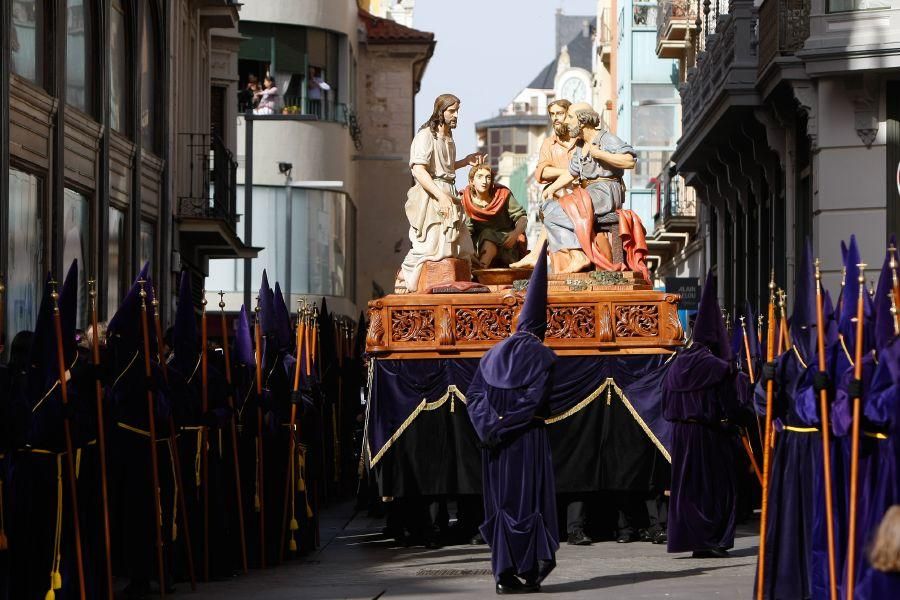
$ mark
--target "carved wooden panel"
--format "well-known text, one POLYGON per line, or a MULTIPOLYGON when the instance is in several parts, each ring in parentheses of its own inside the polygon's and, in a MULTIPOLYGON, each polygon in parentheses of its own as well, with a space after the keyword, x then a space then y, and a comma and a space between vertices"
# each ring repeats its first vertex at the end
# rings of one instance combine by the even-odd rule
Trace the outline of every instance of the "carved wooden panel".
POLYGON ((384 324, 382 318, 382 311, 380 307, 375 308, 369 308, 368 313, 369 325, 367 335, 366 343, 368 347, 378 347, 383 345, 384 341, 384 324))
POLYGON ((603 342, 612 342, 614 338, 612 321, 608 305, 601 305, 600 310, 599 330, 598 341, 603 342))
POLYGON ((659 333, 659 305, 636 305, 621 305, 615 307, 616 336, 621 338, 632 337, 656 337, 659 333))
POLYGON ((501 340, 509 336, 512 328, 513 318, 513 308, 508 306, 500 307, 478 307, 456 308, 454 314, 456 338, 460 340, 472 341, 487 340, 501 340))
POLYGON ((395 342, 406 342, 429 341, 435 340, 435 317, 434 310, 428 309, 411 310, 405 309, 391 311, 391 339, 395 342))
POLYGON ((548 311, 548 327, 547 338, 571 339, 594 338, 596 328, 594 306, 567 306, 565 307, 551 307, 548 311))

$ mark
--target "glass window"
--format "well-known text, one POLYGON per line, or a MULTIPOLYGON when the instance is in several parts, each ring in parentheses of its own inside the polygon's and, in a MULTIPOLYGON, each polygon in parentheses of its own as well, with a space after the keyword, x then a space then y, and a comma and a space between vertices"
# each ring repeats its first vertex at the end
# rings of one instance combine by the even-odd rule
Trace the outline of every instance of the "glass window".
POLYGON ((90 255, 90 212, 88 198, 70 189, 66 189, 64 193, 63 222, 63 273, 66 273, 72 261, 77 259, 79 272, 76 327, 84 328, 86 323, 87 307, 87 274, 90 268, 87 259, 90 255))
POLYGON ((891 0, 828 0, 828 13, 883 9, 887 9, 891 8, 891 0))
POLYGON ((665 150, 638 150, 637 162, 631 176, 631 182, 630 189, 634 190, 647 189, 651 179, 657 177, 662 171, 668 163, 671 151, 665 150))
POLYGON ((12 26, 10 34, 10 42, 12 54, 12 60, 11 67, 14 72, 36 83, 41 84, 41 50, 43 46, 44 29, 43 24, 43 2, 35 0, 13 0, 12 11, 12 26))
POLYGON ((645 85, 632 86, 632 145, 636 147, 674 147, 677 139, 676 107, 679 103, 677 92, 671 85, 645 85))
POLYGON ((157 151, 156 112, 156 84, 158 65, 158 42, 157 37, 158 29, 152 10, 149 5, 145 7, 142 28, 140 58, 141 105, 140 120, 141 140, 143 148, 153 152, 157 151))
POLYGON ((129 86, 127 74, 128 54, 126 43, 126 20, 122 0, 113 0, 112 5, 110 25, 110 52, 109 69, 110 99, 110 125, 114 130, 125 134, 127 127, 128 90, 129 86))
POLYGON ((106 286, 107 302, 107 320, 113 316, 121 300, 121 290, 124 279, 124 272, 127 259, 125 248, 125 212, 114 207, 110 207, 109 211, 106 286))
POLYGON ((140 252, 140 266, 142 267, 145 263, 150 262, 150 274, 155 273, 155 228, 154 224, 142 220, 140 226, 140 242, 139 246, 140 252))
POLYGON ((657 2, 635 2, 633 9, 633 25, 636 27, 651 27, 655 29, 657 24, 657 2))
POLYGON ((41 285, 45 278, 43 271, 43 246, 42 242, 43 212, 41 204, 39 179, 35 176, 10 168, 8 218, 9 223, 7 288, 6 309, 6 324, 7 340, 11 340, 18 331, 34 329, 42 290, 41 285))
POLYGON ((88 22, 84 0, 67 0, 66 84, 66 102, 86 112, 88 105, 86 81, 87 81, 86 73, 88 66, 88 51, 86 30, 88 22))

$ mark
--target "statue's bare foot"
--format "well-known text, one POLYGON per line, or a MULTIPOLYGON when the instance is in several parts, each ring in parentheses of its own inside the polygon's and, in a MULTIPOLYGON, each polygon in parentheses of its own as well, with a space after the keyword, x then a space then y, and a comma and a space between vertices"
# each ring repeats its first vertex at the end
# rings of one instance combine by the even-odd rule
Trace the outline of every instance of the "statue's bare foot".
POLYGON ((509 264, 509 268, 526 268, 530 267, 533 268, 537 263, 539 252, 532 251, 520 260, 509 264))
POLYGON ((558 272, 562 273, 578 273, 587 270, 592 264, 583 251, 571 250, 569 254, 570 259, 567 265, 558 272))

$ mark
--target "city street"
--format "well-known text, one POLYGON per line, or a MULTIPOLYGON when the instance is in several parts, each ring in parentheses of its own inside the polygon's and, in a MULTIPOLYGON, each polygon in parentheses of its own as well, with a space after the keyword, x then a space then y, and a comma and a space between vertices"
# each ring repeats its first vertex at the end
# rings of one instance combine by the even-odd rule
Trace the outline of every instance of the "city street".
MULTIPOLYGON (((353 514, 351 504, 345 504, 327 511, 323 520, 321 550, 299 561, 263 572, 257 571, 233 581, 201 584, 192 599, 314 600, 411 598, 472 599, 495 597, 490 570, 490 555, 487 546, 454 546, 433 550, 399 547, 391 540, 381 540, 382 520, 353 514)), ((701 600, 709 598, 748 598, 752 593, 758 539, 752 523, 739 528, 731 559, 693 560, 686 555, 667 555, 664 546, 642 543, 621 544, 606 542, 587 547, 562 546, 557 556, 558 566, 544 584, 542 598, 586 599, 621 598, 662 598, 701 600)))

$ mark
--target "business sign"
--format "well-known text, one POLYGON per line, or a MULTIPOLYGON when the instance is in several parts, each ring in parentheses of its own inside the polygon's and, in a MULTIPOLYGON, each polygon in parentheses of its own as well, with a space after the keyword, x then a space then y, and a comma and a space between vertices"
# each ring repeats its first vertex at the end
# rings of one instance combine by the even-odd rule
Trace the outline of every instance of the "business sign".
POLYGON ((700 286, 698 278, 689 278, 667 277, 665 281, 666 292, 678 294, 682 297, 677 308, 681 310, 697 310, 700 298, 700 286))

